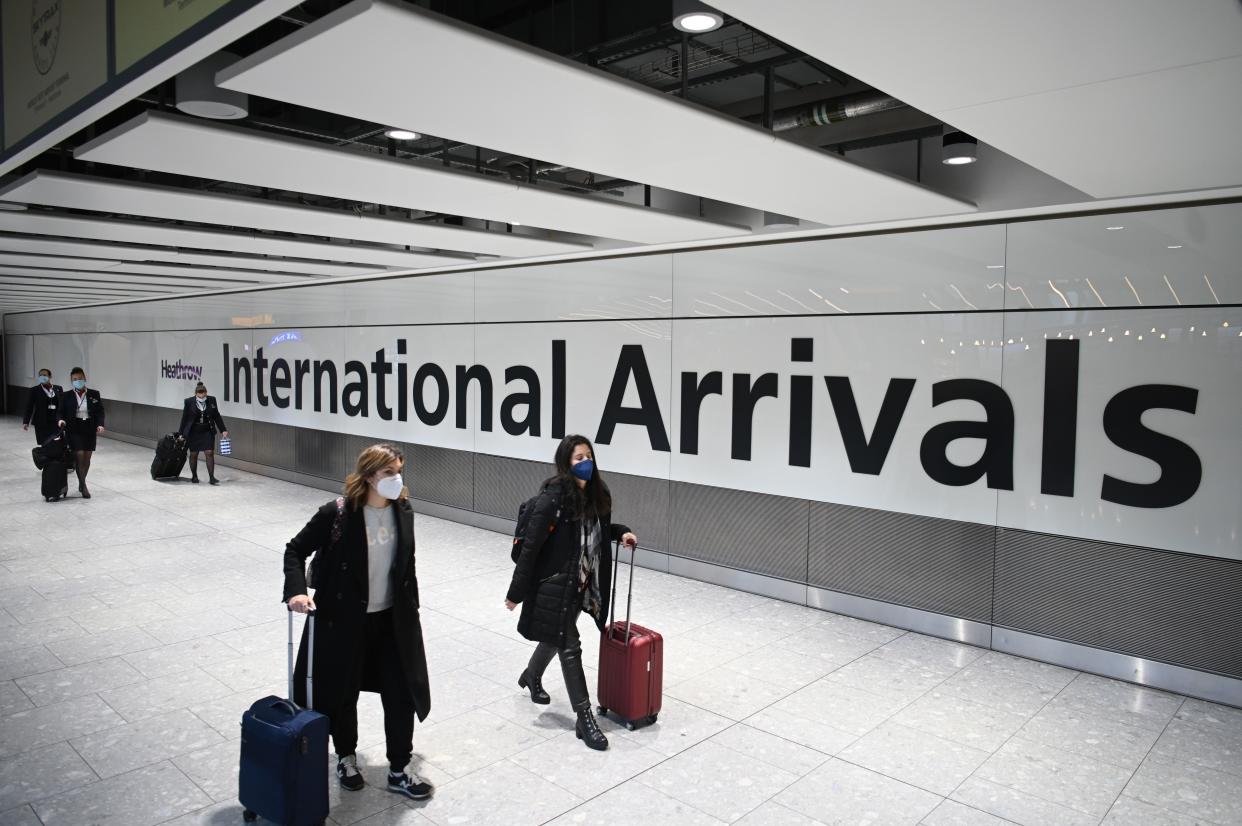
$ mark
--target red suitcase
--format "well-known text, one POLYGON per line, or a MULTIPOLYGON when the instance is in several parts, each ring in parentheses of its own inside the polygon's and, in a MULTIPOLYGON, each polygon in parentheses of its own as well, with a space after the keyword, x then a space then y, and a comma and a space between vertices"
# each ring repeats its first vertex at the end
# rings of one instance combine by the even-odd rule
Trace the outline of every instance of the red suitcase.
POLYGON ((661 708, 662 695, 663 638, 659 633, 631 622, 630 615, 632 605, 633 567, 631 563, 625 622, 615 622, 616 582, 618 575, 620 544, 615 548, 610 621, 602 636, 599 655, 598 713, 605 717, 610 711, 632 731, 641 723, 655 723, 661 708))

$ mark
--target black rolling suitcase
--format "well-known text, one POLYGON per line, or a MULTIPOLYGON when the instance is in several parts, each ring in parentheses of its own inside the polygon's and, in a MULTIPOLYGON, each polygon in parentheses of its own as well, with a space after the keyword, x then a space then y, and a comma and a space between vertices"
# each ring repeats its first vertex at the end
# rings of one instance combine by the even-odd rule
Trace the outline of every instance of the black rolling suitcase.
POLYGON ((187 459, 186 441, 178 434, 168 434, 161 438, 157 444, 150 471, 152 479, 170 478, 179 477, 187 459))
POLYGON ((66 462, 58 459, 45 460, 42 470, 42 478, 41 491, 46 501, 55 501, 66 496, 68 492, 68 466, 66 462))
MULTIPOLYGON (((330 723, 326 716, 286 699, 272 695, 257 701, 242 715, 239 781, 239 800, 244 808, 243 819, 251 823, 260 817, 283 826, 318 826, 326 821, 329 809, 327 773, 327 760, 330 723)), ((314 612, 308 615, 307 705, 313 707, 314 612)), ((293 695, 294 654, 291 611, 290 610, 288 651, 290 699, 293 695)))

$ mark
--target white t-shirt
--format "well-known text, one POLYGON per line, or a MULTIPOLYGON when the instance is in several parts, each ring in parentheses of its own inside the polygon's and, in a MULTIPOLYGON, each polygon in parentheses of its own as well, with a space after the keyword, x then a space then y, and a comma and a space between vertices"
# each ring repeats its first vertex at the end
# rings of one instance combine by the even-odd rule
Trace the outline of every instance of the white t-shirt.
POLYGON ((369 583, 367 612, 371 613, 389 609, 393 602, 390 575, 397 548, 398 538, 394 507, 390 505, 382 508, 364 506, 368 552, 368 563, 369 583))

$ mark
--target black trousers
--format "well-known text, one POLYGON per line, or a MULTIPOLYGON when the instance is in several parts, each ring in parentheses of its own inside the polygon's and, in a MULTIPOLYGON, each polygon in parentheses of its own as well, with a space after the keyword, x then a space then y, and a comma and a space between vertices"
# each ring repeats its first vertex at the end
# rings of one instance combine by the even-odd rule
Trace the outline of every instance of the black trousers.
POLYGON ((554 656, 559 658, 568 696, 571 706, 575 711, 584 711, 590 708, 589 692, 583 668, 581 641, 577 626, 580 609, 569 610, 564 647, 559 647, 550 643, 542 642, 538 643, 528 663, 527 673, 540 679, 554 656))
POLYGON ((388 759, 391 769, 398 772, 404 770, 412 756, 414 722, 416 712, 413 701, 396 648, 391 609, 367 614, 364 629, 363 651, 351 685, 341 705, 334 714, 330 714, 331 733, 336 753, 343 756, 356 753, 358 737, 357 706, 364 670, 377 664, 381 678, 380 695, 384 713, 384 724, 388 759))

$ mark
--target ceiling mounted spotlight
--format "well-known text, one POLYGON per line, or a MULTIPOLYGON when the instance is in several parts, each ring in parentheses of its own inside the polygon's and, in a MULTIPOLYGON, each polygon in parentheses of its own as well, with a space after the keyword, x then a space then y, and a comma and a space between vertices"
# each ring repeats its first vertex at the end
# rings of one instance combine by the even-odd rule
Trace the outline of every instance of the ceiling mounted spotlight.
POLYGON ((389 129, 384 132, 386 137, 395 140, 407 141, 420 139, 421 135, 418 133, 410 130, 400 129, 389 129))
POLYGON ((723 25, 724 18, 721 13, 703 3, 696 0, 673 0, 673 25, 677 30, 691 34, 700 34, 716 30, 723 25))
POLYGON ((230 120, 245 118, 248 114, 248 95, 215 86, 216 73, 238 61, 238 56, 224 52, 218 52, 177 75, 175 82, 175 104, 177 109, 192 116, 211 119, 230 120))
POLYGON ((957 131, 945 133, 942 140, 942 163, 950 165, 963 165, 973 163, 977 160, 977 140, 967 134, 957 131))

